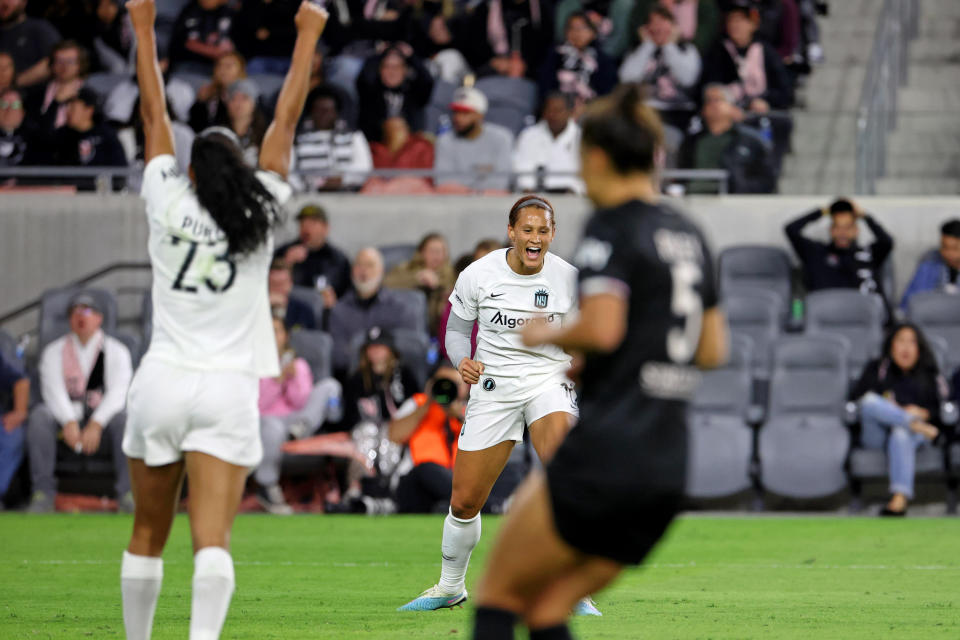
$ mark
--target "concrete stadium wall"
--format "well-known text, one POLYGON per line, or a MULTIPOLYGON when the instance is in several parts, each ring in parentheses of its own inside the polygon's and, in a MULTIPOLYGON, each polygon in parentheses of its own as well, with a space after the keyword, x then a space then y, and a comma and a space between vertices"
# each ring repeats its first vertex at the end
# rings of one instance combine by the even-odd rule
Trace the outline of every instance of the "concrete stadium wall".
MULTIPOLYGON (((146 261, 146 224, 141 201, 135 196, 0 194, 0 316, 36 297, 45 289, 62 285, 116 261, 146 261)), ((448 237, 454 257, 469 250, 481 238, 506 236, 506 215, 515 197, 414 196, 398 197, 327 195, 295 199, 292 210, 305 201, 321 202, 331 215, 332 241, 350 254, 367 245, 414 243, 427 231, 439 231, 448 237)), ((716 252, 732 244, 754 243, 788 246, 781 230, 787 219, 830 201, 828 197, 728 196, 720 197, 688 197, 677 202, 702 224, 716 252)), ((919 256, 938 241, 937 227, 945 219, 960 215, 960 197, 900 198, 861 198, 860 204, 875 215, 896 239, 894 258, 898 293, 905 285, 919 256)), ((570 256, 590 208, 586 200, 571 196, 553 197, 558 214, 559 232, 553 249, 561 256, 570 256)), ((111 287, 145 283, 145 274, 113 277, 104 283, 111 287)), ((294 237, 297 227, 291 218, 277 236, 278 243, 294 237)), ((4 327, 16 333, 28 330, 35 319, 27 318, 4 327)), ((826 221, 816 227, 816 231, 826 238, 826 221)))

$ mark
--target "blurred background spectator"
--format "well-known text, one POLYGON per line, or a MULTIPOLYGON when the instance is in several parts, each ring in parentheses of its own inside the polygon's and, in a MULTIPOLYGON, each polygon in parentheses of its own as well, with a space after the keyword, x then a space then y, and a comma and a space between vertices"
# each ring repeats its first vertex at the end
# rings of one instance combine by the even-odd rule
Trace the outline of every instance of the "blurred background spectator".
POLYGON ((553 1, 548 0, 493 0, 489 2, 469 3, 463 11, 450 22, 455 44, 479 77, 493 75, 536 78, 545 56, 553 41, 554 19, 553 1))
POLYGON ((450 262, 449 251, 446 239, 440 234, 433 232, 424 236, 418 244, 416 253, 410 261, 396 266, 385 276, 384 285, 389 288, 398 289, 417 289, 424 292, 427 298, 428 328, 432 335, 437 335, 437 326, 455 282, 453 268, 450 262))
POLYGON ((16 71, 14 61, 11 55, 4 51, 0 51, 0 92, 15 87, 16 83, 16 71))
POLYGON ((938 251, 931 251, 926 254, 917 266, 916 270, 902 298, 901 307, 904 311, 908 309, 909 300, 913 295, 926 291, 944 291, 950 293, 957 293, 960 289, 960 219, 953 218, 944 223, 940 230, 940 246, 938 251))
POLYGON ((936 360, 920 329, 913 324, 897 324, 889 333, 884 343, 881 359, 868 363, 850 396, 859 403, 862 429, 861 444, 867 448, 887 450, 891 496, 881 515, 905 516, 909 500, 913 499, 915 457, 918 448, 936 439, 943 427, 940 416, 942 403, 949 398, 949 387, 939 371, 936 360))
POLYGON ((306 107, 307 117, 295 139, 294 152, 296 170, 304 174, 304 179, 309 189, 324 191, 334 191, 344 189, 358 189, 365 181, 369 172, 373 167, 370 147, 362 131, 351 129, 345 120, 340 117, 340 96, 329 88, 321 86, 310 92, 306 107))
POLYGON ((25 118, 24 104, 19 91, 13 88, 9 88, 0 92, 0 166, 23 166, 35 163, 40 152, 38 148, 40 139, 37 127, 25 118))
MULTIPOLYGON (((119 126, 117 135, 126 155, 127 163, 132 166, 143 163, 145 141, 139 97, 136 98, 130 113, 130 119, 125 123, 114 123, 119 126)), ((188 172, 190 163, 190 156, 195 135, 193 129, 176 119, 176 110, 168 98, 168 111, 171 115, 171 126, 174 137, 175 156, 179 167, 184 173, 188 172)))
POLYGON ((275 256, 283 259, 292 267, 294 284, 315 289, 323 294, 327 308, 331 308, 347 293, 351 286, 351 268, 349 260, 343 252, 328 242, 330 228, 327 213, 322 206, 315 204, 307 204, 301 208, 296 217, 299 224, 299 238, 276 249, 275 256))
MULTIPOLYGON (((99 96, 92 90, 83 86, 68 104, 66 123, 54 131, 49 151, 48 163, 54 165, 68 167, 127 167, 127 157, 114 129, 104 122, 99 96)), ((73 183, 81 190, 94 190, 96 186, 94 178, 75 178, 58 181, 62 183, 73 183)), ((113 184, 123 183, 123 178, 115 179, 113 184)))
POLYGON ((587 102, 595 97, 605 95, 613 89, 617 80, 617 65, 613 59, 596 46, 597 29, 584 12, 571 13, 565 22, 565 41, 549 51, 542 65, 539 76, 541 96, 556 90, 575 96, 578 108, 575 113, 587 102))
POLYGON ((0 0, 0 50, 8 53, 12 56, 17 74, 16 83, 23 88, 46 80, 50 73, 49 56, 53 48, 61 39, 60 35, 54 27, 46 20, 30 17, 26 15, 27 0, 0 0))
MULTIPOLYGON (((373 165, 374 169, 432 169, 434 164, 434 144, 420 133, 411 132, 409 125, 402 116, 385 119, 382 127, 383 133, 383 140, 370 142, 373 165)), ((413 176, 399 176, 397 177, 376 177, 369 179, 362 190, 366 193, 428 193, 433 191, 430 178, 413 176)))
POLYGON ((169 57, 171 70, 206 75, 211 73, 215 61, 222 55, 235 50, 234 33, 236 25, 236 13, 227 0, 190 0, 180 13, 174 26, 169 47, 169 57))
POLYGON ((598 35, 599 47, 611 58, 620 59, 626 51, 630 42, 630 17, 634 4, 634 0, 559 0, 557 3, 555 37, 558 42, 565 38, 565 27, 569 16, 575 13, 584 13, 593 25, 598 35))
POLYGON ((308 304, 296 298, 290 296, 293 286, 292 270, 289 264, 281 258, 275 258, 271 264, 268 276, 268 289, 269 301, 275 315, 279 314, 287 331, 299 329, 313 330, 318 328, 317 321, 314 311, 308 304))
POLYGON ((894 240, 873 217, 863 211, 853 201, 841 198, 833 202, 829 208, 818 209, 802 216, 785 226, 785 232, 800 262, 807 291, 834 288, 853 288, 865 293, 877 293, 885 297, 881 284, 883 280, 880 270, 893 249, 894 240), (830 217, 830 242, 826 243, 806 237, 803 233, 804 228, 826 216, 830 217), (859 220, 864 221, 874 236, 874 241, 867 246, 859 242, 859 220))
POLYGON ((96 68, 101 71, 118 74, 133 72, 132 54, 134 49, 134 40, 132 27, 121 0, 96 0, 93 4, 95 5, 92 47, 97 63, 96 68))
POLYGON ((249 79, 243 79, 235 82, 227 88, 227 104, 228 128, 236 134, 239 139, 245 160, 249 165, 254 167, 258 165, 259 150, 269 123, 267 117, 259 105, 260 91, 257 84, 249 79))
POLYGON ((88 51, 74 40, 63 40, 55 46, 50 56, 52 73, 49 81, 44 85, 35 85, 28 95, 27 102, 27 111, 47 135, 67 123, 68 106, 83 85, 89 69, 89 58, 88 51))
POLYGON ((244 52, 249 60, 248 72, 252 74, 272 74, 283 75, 287 72, 296 36, 294 17, 300 4, 299 0, 244 0, 241 5, 235 29, 237 47, 244 52))
POLYGON ((68 310, 70 332, 43 348, 39 365, 41 400, 31 411, 26 435, 33 491, 28 511, 37 513, 53 511, 56 488, 54 473, 57 456, 56 447, 59 434, 70 449, 88 456, 98 452, 103 443, 109 442, 116 479, 115 488, 119 509, 132 513, 133 506, 126 459, 122 451, 126 397, 132 376, 131 357, 125 345, 102 331, 103 313, 93 296, 81 293, 70 299, 68 310))
POLYGON ((308 361, 299 357, 290 345, 288 333, 282 318, 274 317, 273 324, 281 368, 280 376, 261 379, 259 387, 260 430, 263 449, 263 459, 253 475, 259 487, 256 492, 257 500, 268 512, 279 515, 289 515, 294 511, 286 501, 279 485, 283 445, 289 438, 300 439, 313 435, 329 417, 337 419, 341 416, 328 416, 331 399, 339 400, 341 393, 340 383, 331 378, 314 381, 308 361))
POLYGON ((721 15, 716 0, 636 0, 631 13, 629 33, 631 37, 631 46, 638 44, 640 27, 647 22, 652 9, 658 5, 668 10, 675 18, 681 40, 692 42, 702 57, 714 43, 720 33, 721 15))
POLYGON ((24 424, 28 416, 30 393, 30 380, 17 363, 10 361, 0 351, 0 500, 5 498, 10 485, 22 462, 24 450, 24 424))
POLYGON ((196 99, 190 110, 189 123, 193 131, 200 132, 213 125, 227 126, 229 121, 227 106, 227 90, 236 82, 247 77, 245 58, 238 52, 233 51, 221 55, 216 59, 210 81, 199 88, 196 94, 196 99))
POLYGON ((380 53, 367 59, 356 81, 359 109, 359 126, 368 140, 382 140, 382 124, 385 119, 397 116, 404 117, 413 131, 422 131, 424 124, 424 109, 429 100, 433 86, 433 79, 421 60, 413 52, 409 45, 402 43, 389 46, 380 53))
MULTIPOLYGON (((771 158, 771 146, 757 132, 736 122, 737 110, 729 98, 727 88, 719 83, 705 86, 703 94, 702 123, 691 129, 680 150, 679 166, 683 168, 700 169, 723 169, 729 172, 728 188, 731 193, 773 193, 776 188, 776 174, 771 158)), ((693 181, 687 189, 692 193, 714 192, 717 184, 693 181)))
POLYGON ((527 191, 569 192, 583 194, 584 187, 579 177, 580 161, 580 127, 572 116, 573 101, 568 95, 554 91, 543 100, 542 119, 519 134, 513 156, 513 169, 517 173, 516 188, 527 191))
POLYGON ((424 11, 422 15, 418 17, 420 27, 415 34, 411 44, 417 56, 424 60, 426 65, 436 79, 445 81, 455 85, 460 85, 465 77, 471 70, 468 62, 463 54, 455 48, 455 43, 448 19, 442 12, 438 13, 424 11))
POLYGON ((450 192, 464 192, 474 190, 506 191, 509 187, 509 176, 505 173, 511 165, 513 137, 510 131, 499 125, 483 122, 489 104, 485 95, 475 88, 465 87, 457 90, 450 105, 452 129, 439 136, 436 144, 434 166, 435 170, 453 175, 436 175, 435 180, 439 190, 450 192))

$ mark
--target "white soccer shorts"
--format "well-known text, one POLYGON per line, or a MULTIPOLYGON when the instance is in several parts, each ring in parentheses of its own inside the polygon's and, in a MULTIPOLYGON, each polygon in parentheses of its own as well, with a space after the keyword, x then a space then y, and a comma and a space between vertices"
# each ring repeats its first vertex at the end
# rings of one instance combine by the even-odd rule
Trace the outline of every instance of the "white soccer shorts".
POLYGON ((259 382, 255 376, 241 373, 218 371, 201 371, 181 368, 161 362, 145 360, 136 372, 128 393, 127 421, 122 450, 128 457, 143 459, 148 466, 166 465, 182 459, 185 451, 198 451, 238 466, 256 468, 262 457, 258 410, 259 382))
POLYGON ((458 450, 471 451, 487 449, 507 440, 519 442, 523 440, 524 427, 551 413, 562 412, 569 414, 575 419, 579 417, 579 410, 573 384, 568 382, 552 382, 538 395, 526 401, 512 402, 487 401, 472 397, 467 406, 465 421, 459 437, 458 450))

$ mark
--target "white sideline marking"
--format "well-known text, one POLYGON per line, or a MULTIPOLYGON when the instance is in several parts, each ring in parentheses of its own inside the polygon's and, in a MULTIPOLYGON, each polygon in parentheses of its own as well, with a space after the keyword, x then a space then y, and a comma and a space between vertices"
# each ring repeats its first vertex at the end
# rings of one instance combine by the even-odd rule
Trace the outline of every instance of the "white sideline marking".
MULTIPOLYGON (((792 564, 780 563, 760 564, 738 563, 699 563, 693 561, 684 563, 647 563, 640 566, 646 569, 743 569, 766 570, 802 570, 819 569, 823 570, 912 571, 960 571, 960 565, 857 565, 845 565, 810 563, 792 564)), ((258 566, 269 567, 274 566, 348 568, 384 568, 394 566, 428 565, 437 567, 440 563, 340 562, 277 561, 239 561, 234 561, 235 566, 258 566)), ((121 561, 93 560, 13 560, 0 562, 0 564, 11 564, 53 566, 62 565, 88 565, 92 566, 111 565, 119 565, 121 561)), ((165 560, 165 564, 189 564, 189 561, 165 560)))

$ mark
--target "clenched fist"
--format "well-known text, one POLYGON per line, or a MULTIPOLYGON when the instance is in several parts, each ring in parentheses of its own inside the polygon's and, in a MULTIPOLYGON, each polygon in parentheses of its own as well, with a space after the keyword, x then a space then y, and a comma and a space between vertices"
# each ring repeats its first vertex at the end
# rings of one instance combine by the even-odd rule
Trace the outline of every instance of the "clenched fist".
POLYGON ((323 8, 307 0, 304 0, 301 4, 295 17, 295 23, 299 32, 306 33, 313 33, 319 38, 323 31, 329 16, 328 12, 323 8))
POLYGON ((135 30, 152 29, 154 25, 156 16, 156 9, 155 0, 128 0, 125 5, 135 30))

